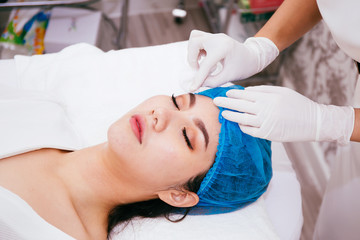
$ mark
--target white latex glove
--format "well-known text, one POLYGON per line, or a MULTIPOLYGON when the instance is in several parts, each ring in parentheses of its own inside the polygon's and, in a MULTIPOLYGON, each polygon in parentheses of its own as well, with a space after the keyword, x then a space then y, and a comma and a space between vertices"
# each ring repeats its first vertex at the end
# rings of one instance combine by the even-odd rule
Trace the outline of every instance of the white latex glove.
POLYGON ((196 30, 193 30, 190 35, 188 46, 188 61, 191 67, 197 70, 195 77, 190 81, 180 83, 184 89, 190 91, 196 91, 200 86, 213 87, 219 86, 227 82, 247 78, 261 71, 273 61, 278 56, 279 51, 275 44, 270 39, 262 37, 254 37, 248 38, 243 44, 224 34, 212 34, 196 30), (202 54, 206 55, 199 66, 199 59, 202 54), (220 62, 222 66, 220 73, 216 69, 219 65, 220 62))
POLYGON ((219 106, 238 111, 237 112, 227 111, 223 111, 222 115, 227 119, 238 123, 242 131, 252 136, 267 139, 273 141, 287 142, 298 141, 336 141, 340 144, 343 145, 349 142, 354 126, 354 109, 351 107, 343 107, 319 104, 288 88, 272 86, 256 86, 254 87, 249 87, 244 90, 229 90, 226 97, 219 97, 214 99, 214 103, 219 106))

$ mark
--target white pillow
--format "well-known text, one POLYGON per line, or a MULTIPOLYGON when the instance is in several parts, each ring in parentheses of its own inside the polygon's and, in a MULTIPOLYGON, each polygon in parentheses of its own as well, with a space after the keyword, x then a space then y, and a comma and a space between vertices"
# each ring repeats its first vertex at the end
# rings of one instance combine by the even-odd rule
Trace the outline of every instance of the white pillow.
POLYGON ((274 230, 266 211, 264 199, 261 196, 256 202, 240 210, 233 212, 224 214, 210 215, 188 216, 180 222, 175 223, 171 222, 164 218, 148 219, 144 219, 138 218, 131 221, 127 226, 119 225, 114 229, 111 240, 125 239, 128 240, 146 240, 161 239, 182 240, 186 239, 207 240, 228 240, 241 239, 262 240, 267 239, 272 240, 279 239, 274 230))

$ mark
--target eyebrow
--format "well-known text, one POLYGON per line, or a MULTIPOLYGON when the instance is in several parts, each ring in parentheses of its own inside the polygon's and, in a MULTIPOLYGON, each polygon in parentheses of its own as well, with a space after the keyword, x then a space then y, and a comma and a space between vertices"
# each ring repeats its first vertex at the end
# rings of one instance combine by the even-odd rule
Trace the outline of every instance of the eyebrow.
MULTIPOLYGON (((201 119, 197 118, 194 119, 195 124, 200 130, 204 136, 205 142, 205 148, 207 149, 209 141, 209 137, 208 132, 205 126, 205 125, 201 119)), ((193 107, 196 102, 196 98, 194 94, 190 93, 189 94, 189 100, 190 98, 189 104, 189 108, 193 107)))
POLYGON ((194 119, 194 121, 197 127, 200 129, 204 136, 205 142, 205 144, 206 150, 209 142, 209 136, 207 131, 205 125, 202 120, 198 119, 194 119))
POLYGON ((195 104, 196 100, 195 94, 191 93, 189 93, 190 100, 189 104, 189 108, 190 108, 195 104))

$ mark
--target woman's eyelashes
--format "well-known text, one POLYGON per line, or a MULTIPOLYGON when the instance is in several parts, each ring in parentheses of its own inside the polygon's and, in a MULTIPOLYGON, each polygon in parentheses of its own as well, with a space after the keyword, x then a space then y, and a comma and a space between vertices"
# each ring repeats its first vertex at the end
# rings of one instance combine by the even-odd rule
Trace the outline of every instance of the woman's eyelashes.
MULTIPOLYGON (((194 149, 191 143, 191 142, 188 137, 185 126, 182 130, 182 132, 184 139, 186 143, 189 148, 189 149, 193 150, 194 149)), ((174 94, 172 94, 172 98, 171 96, 173 103, 178 110, 180 110, 180 109, 177 103, 176 98, 175 96, 174 98, 174 94)))
POLYGON ((193 147, 188 137, 186 132, 186 128, 184 127, 182 131, 183 133, 184 138, 187 145, 192 151, 193 149, 193 147))
POLYGON ((178 110, 180 110, 180 109, 176 101, 176 97, 175 99, 174 94, 172 94, 172 99, 173 103, 178 110))

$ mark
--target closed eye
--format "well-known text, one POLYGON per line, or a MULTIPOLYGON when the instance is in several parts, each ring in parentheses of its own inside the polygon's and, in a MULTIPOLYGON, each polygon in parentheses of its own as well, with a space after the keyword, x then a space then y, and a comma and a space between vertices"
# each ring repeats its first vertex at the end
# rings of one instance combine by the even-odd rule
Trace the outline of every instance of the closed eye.
POLYGON ((176 101, 176 97, 175 99, 174 94, 172 94, 172 100, 175 106, 179 111, 180 109, 176 101))
POLYGON ((186 132, 186 128, 182 128, 184 129, 182 130, 185 141, 190 149, 193 150, 193 147, 188 137, 186 132))
MULTIPOLYGON (((182 130, 182 131, 184 138, 185 141, 188 147, 192 150, 194 149, 192 145, 190 140, 189 139, 187 135, 186 129, 185 126, 182 130)), ((174 98, 174 94, 173 93, 171 97, 173 102, 173 103, 178 110, 180 110, 180 109, 178 105, 175 96, 174 98)))

